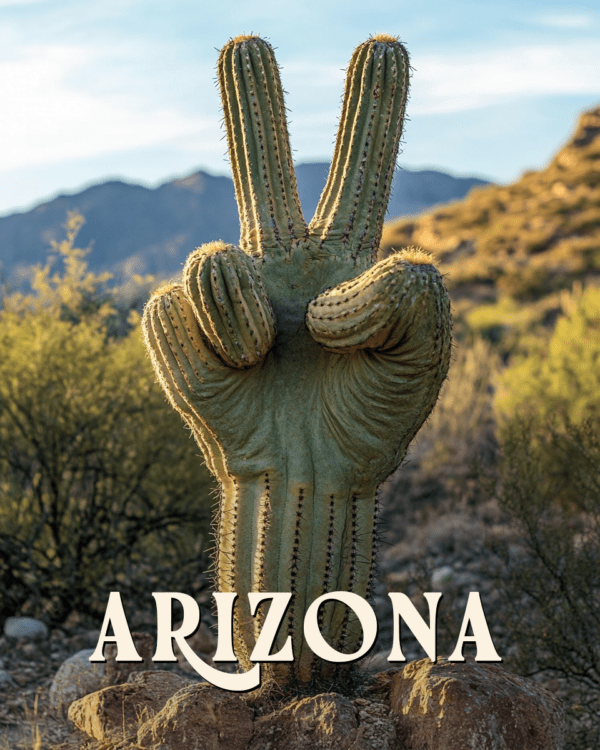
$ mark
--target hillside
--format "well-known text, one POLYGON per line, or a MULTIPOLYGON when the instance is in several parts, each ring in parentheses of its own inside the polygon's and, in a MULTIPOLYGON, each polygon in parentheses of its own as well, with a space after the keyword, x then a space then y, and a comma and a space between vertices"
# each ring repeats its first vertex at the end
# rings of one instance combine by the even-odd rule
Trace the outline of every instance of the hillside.
MULTIPOLYGON (((0 217, 0 270, 5 276, 17 279, 26 275, 31 265, 45 261, 52 240, 62 240, 67 211, 76 209, 87 219, 77 240, 83 248, 93 242, 93 250, 89 257, 90 270, 107 271, 127 277, 132 273, 151 273, 159 276, 177 274, 188 255, 196 246, 217 239, 237 243, 239 236, 239 224, 232 179, 199 172, 168 182, 154 189, 118 181, 105 182, 72 195, 62 195, 29 211, 0 217)), ((433 170, 421 171, 399 170, 395 177, 389 211, 390 216, 417 214, 433 206, 464 196, 472 186, 486 183, 476 178, 458 178, 433 170)), ((306 216, 312 218, 330 166, 326 163, 300 164, 296 169, 300 196, 306 216)))
POLYGON ((525 172, 520 179, 511 185, 491 185, 474 189, 462 200, 433 210, 418 218, 395 221, 385 226, 381 254, 386 255, 393 248, 417 245, 431 252, 436 258, 449 286, 458 320, 467 320, 471 327, 486 331, 496 337, 506 328, 521 333, 538 324, 552 322, 561 307, 561 291, 580 285, 600 283, 600 106, 582 114, 572 136, 543 170, 525 172))

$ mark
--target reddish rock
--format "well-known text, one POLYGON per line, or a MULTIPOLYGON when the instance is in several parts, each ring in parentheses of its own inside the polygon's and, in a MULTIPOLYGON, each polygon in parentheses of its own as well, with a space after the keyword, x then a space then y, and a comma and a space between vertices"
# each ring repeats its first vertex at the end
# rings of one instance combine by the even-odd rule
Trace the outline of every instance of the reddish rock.
POLYGON ((428 659, 409 663, 392 678, 390 689, 390 701, 392 713, 395 717, 399 738, 406 750, 465 750, 470 747, 479 750, 562 750, 564 741, 564 716, 561 702, 551 693, 532 681, 515 676, 497 665, 477 663, 471 658, 462 663, 451 663, 441 657, 435 665, 428 659))

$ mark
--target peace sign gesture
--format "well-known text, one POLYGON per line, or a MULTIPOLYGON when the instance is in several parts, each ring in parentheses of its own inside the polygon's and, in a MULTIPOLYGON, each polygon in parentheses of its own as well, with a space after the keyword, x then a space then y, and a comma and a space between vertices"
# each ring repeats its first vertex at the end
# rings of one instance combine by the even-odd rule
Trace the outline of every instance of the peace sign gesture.
MULTIPOLYGON (((216 580, 219 591, 235 591, 240 595, 234 625, 237 654, 247 666, 262 620, 251 618, 245 596, 250 591, 290 592, 294 595, 278 643, 294 635, 295 663, 271 665, 271 676, 278 683, 323 683, 338 667, 317 661, 300 637, 306 608, 324 592, 344 590, 368 596, 375 546, 376 488, 402 461, 408 445, 432 409, 448 367, 450 352, 450 307, 442 279, 427 255, 413 248, 375 263, 400 139, 409 79, 408 55, 400 42, 382 34, 358 46, 350 62, 338 135, 330 173, 312 222, 305 224, 297 192, 278 68, 270 45, 255 36, 242 36, 229 42, 219 54, 218 73, 241 226, 239 247, 216 241, 195 250, 186 261, 181 284, 160 289, 146 306, 143 322, 146 342, 156 371, 169 399, 190 427, 222 489, 217 525, 216 580)), ((319 623, 326 638, 339 651, 355 652, 361 631, 342 604, 323 606, 319 623)))

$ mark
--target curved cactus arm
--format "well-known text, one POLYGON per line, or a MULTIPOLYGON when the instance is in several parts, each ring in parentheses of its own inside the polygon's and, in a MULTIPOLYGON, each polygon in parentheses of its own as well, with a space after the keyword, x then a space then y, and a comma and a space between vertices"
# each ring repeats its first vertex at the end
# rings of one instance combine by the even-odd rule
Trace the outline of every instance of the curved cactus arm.
POLYGON ((265 292, 259 272, 255 267, 252 258, 235 246, 219 242, 213 242, 199 248, 190 255, 184 268, 183 278, 184 290, 204 335, 220 358, 231 367, 250 367, 261 361, 274 342, 276 330, 273 311, 265 292))
POLYGON ((339 354, 349 354, 365 348, 391 351, 401 339, 406 340, 408 334, 419 337, 427 336, 431 329, 429 318, 435 323, 439 314, 435 298, 444 293, 439 273, 432 264, 431 256, 421 251, 402 251, 380 262, 353 279, 325 291, 308 304, 306 319, 307 327, 314 339, 328 350, 339 354), (413 317, 416 307, 420 314, 419 326, 407 330, 407 316, 413 317))
POLYGON ((194 311, 181 285, 172 284, 157 291, 146 305, 142 322, 142 329, 147 349, 160 382, 174 407, 185 414, 193 412, 198 401, 210 398, 211 390, 222 381, 228 370, 207 343, 195 317, 194 311))
POLYGON ((291 154, 282 88, 278 68, 271 46, 262 39, 252 36, 242 36, 230 41, 220 53, 218 64, 218 78, 222 97, 224 116, 241 226, 240 246, 244 251, 253 255, 268 254, 286 254, 292 241, 306 236, 307 230, 302 214, 291 154))
POLYGON ((401 134, 409 81, 409 61, 407 51, 395 38, 379 34, 357 47, 350 62, 346 83, 343 106, 330 173, 314 217, 309 226, 310 235, 318 237, 322 246, 325 242, 367 265, 373 261, 377 252, 388 202, 401 134))

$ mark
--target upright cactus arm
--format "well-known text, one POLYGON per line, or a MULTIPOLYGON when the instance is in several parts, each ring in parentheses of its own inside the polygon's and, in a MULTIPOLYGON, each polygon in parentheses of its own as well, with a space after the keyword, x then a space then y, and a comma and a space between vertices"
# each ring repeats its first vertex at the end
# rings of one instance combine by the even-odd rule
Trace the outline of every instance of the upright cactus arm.
MULTIPOLYGON (((279 72, 270 45, 256 37, 240 37, 227 44, 219 56, 218 71, 241 226, 240 248, 217 241, 196 249, 187 260, 182 283, 159 290, 146 307, 143 320, 145 340, 159 378, 171 402, 188 423, 222 489, 216 528, 216 586, 240 594, 233 625, 237 652, 246 668, 261 627, 261 616, 251 617, 246 595, 250 591, 292 592, 293 598, 275 648, 281 648, 288 635, 293 635, 295 663, 268 666, 262 673, 281 686, 320 689, 341 678, 339 667, 319 661, 303 641, 303 617, 309 605, 323 593, 346 589, 366 598, 370 589, 376 545, 376 487, 400 464, 408 445, 434 405, 448 366, 450 351, 450 307, 441 277, 425 253, 408 249, 374 265, 400 137, 408 83, 408 58, 403 46, 392 37, 378 35, 357 48, 351 60, 333 165, 317 211, 308 228, 302 217, 291 159, 279 72)), ((356 651, 361 631, 344 605, 331 603, 320 610, 320 625, 325 636, 339 651, 356 651)))
POLYGON ((372 263, 378 250, 385 214, 387 208, 403 124, 403 119, 409 84, 409 62, 406 50, 396 39, 387 35, 379 35, 358 46, 352 58, 348 71, 343 106, 330 173, 314 217, 309 226, 311 234, 318 236, 321 243, 337 252, 350 253, 353 258, 360 259, 364 267, 372 263))
POLYGON ((291 154, 283 96, 278 67, 271 47, 265 43, 257 43, 257 37, 241 36, 226 45, 220 53, 218 64, 218 75, 241 225, 240 248, 253 255, 259 255, 266 251, 286 252, 293 240, 306 236, 306 226, 302 214, 291 154))

